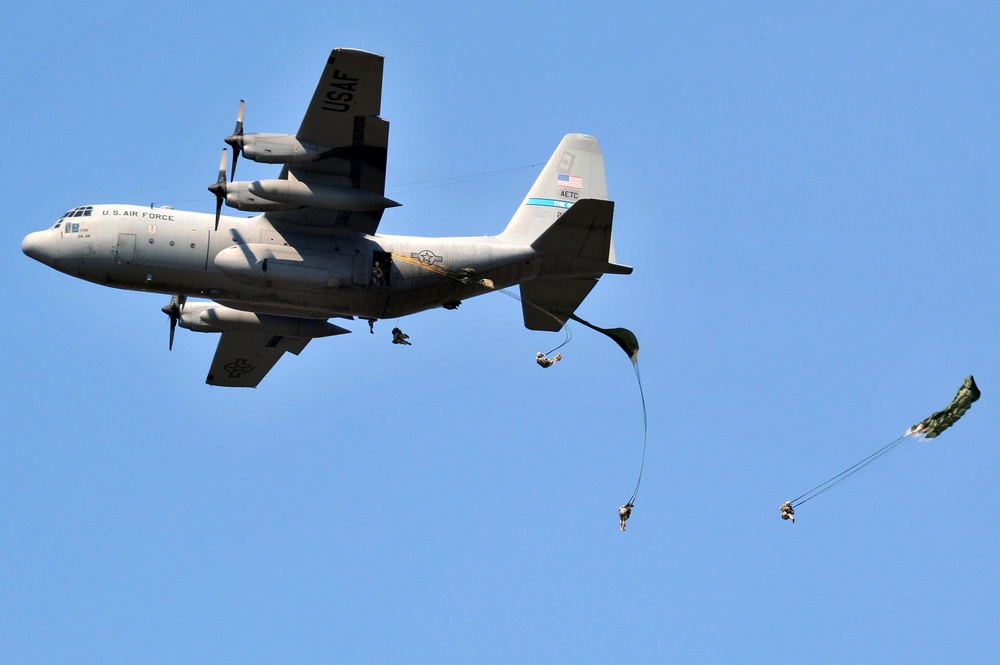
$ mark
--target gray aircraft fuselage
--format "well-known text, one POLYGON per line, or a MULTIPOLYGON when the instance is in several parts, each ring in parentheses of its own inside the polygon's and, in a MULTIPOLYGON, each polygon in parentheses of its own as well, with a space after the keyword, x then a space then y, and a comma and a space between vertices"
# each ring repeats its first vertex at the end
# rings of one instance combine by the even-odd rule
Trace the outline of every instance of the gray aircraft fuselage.
POLYGON ((131 205, 87 205, 70 210, 49 229, 29 234, 22 242, 23 253, 62 272, 97 284, 170 295, 168 348, 172 348, 176 326, 203 333, 221 333, 206 381, 213 385, 255 388, 285 352, 298 355, 312 339, 351 332, 327 321, 331 318, 393 319, 438 307, 453 309, 468 298, 519 284, 525 328, 542 331, 559 331, 604 274, 631 274, 632 268, 616 263, 612 235, 614 203, 609 200, 602 152, 596 137, 580 133, 565 134, 504 229, 496 236, 436 238, 382 235, 377 231, 385 211, 400 204, 385 197, 389 122, 381 117, 383 57, 363 50, 332 49, 296 134, 244 132, 245 103, 240 101, 234 132, 223 140, 233 151, 232 170, 227 174, 228 148, 222 151, 217 179, 207 189, 215 195, 216 215, 131 205), (236 164, 239 156, 255 162, 282 165, 277 178, 248 181, 235 180, 236 164), (221 216, 222 205, 258 215, 251 217, 221 216))
POLYGON ((29 234, 21 244, 25 254, 60 271, 91 282, 124 289, 207 298, 237 309, 304 318, 357 317, 368 319, 394 318, 441 306, 451 306, 463 300, 493 290, 480 281, 486 279, 498 290, 536 277, 541 265, 539 254, 529 246, 510 245, 491 236, 443 238, 379 235, 365 235, 346 229, 317 236, 313 228, 307 235, 274 228, 263 215, 247 218, 223 216, 217 232, 213 214, 125 205, 87 205, 87 216, 65 217, 57 227, 29 234), (474 275, 474 279, 460 279, 461 271, 474 275), (377 261, 382 275, 373 270, 377 261))

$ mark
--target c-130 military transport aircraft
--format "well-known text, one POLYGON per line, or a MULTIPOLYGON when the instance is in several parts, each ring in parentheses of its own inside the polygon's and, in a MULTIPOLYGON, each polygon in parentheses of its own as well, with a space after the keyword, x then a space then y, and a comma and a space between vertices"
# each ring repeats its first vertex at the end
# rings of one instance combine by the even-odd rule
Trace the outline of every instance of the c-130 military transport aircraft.
POLYGON ((311 339, 350 332, 327 319, 392 319, 437 307, 454 308, 464 299, 520 284, 524 324, 530 330, 559 331, 604 273, 631 274, 632 268, 616 264, 611 234, 614 202, 608 201, 603 158, 597 139, 580 133, 565 136, 505 229, 497 236, 440 238, 380 235, 377 231, 384 209, 400 205, 384 197, 389 123, 380 117, 383 57, 359 50, 337 49, 332 52, 297 134, 243 134, 243 105, 241 101, 235 133, 224 140, 234 149, 232 180, 239 155, 256 162, 283 164, 278 180, 227 181, 225 149, 217 183, 208 188, 217 196, 216 214, 118 204, 81 206, 66 213, 49 229, 29 234, 21 243, 24 254, 69 275, 108 286, 170 295, 170 347, 176 325, 198 332, 222 333, 206 382, 218 386, 256 387, 285 351, 298 355, 311 339), (223 200, 230 208, 263 213, 246 219, 220 215, 223 200), (190 302, 189 297, 203 297, 215 302, 190 302))

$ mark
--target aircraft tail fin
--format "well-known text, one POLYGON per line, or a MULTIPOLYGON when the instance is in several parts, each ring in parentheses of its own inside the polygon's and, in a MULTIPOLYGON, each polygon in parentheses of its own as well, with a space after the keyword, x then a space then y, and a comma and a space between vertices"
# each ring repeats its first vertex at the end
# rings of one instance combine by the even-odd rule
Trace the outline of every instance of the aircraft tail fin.
POLYGON ((520 286, 525 327, 534 330, 558 331, 596 285, 599 278, 605 273, 630 274, 632 268, 616 264, 612 236, 613 202, 608 200, 603 154, 596 138, 582 134, 568 134, 562 140, 509 223, 498 238, 511 244, 530 245, 541 257, 540 271, 534 279, 520 286))
POLYGON ((568 134, 562 140, 531 188, 500 237, 511 244, 530 244, 550 227, 561 214, 566 212, 576 201, 589 198, 604 200, 608 199, 603 156, 597 138, 582 134, 568 134))

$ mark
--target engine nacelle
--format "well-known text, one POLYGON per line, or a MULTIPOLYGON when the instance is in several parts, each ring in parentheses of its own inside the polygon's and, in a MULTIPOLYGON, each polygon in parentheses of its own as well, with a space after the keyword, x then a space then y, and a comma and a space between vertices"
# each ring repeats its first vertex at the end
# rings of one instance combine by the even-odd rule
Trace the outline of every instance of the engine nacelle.
POLYGON ((253 183, 237 181, 228 183, 226 187, 225 201, 227 206, 240 210, 252 212, 260 212, 299 209, 300 204, 278 202, 264 198, 251 192, 249 186, 253 183))
POLYGON ((228 206, 242 210, 257 211, 283 209, 305 206, 356 212, 380 210, 401 205, 379 194, 350 187, 310 183, 294 180, 273 179, 248 182, 231 182, 226 185, 226 202, 228 206))
POLYGON ((242 153, 247 158, 258 163, 275 163, 288 164, 312 161, 320 157, 326 149, 322 146, 301 142, 294 135, 280 134, 257 133, 242 135, 240 139, 242 153))
POLYGON ((216 333, 236 331, 303 338, 317 338, 349 333, 350 331, 324 320, 262 314, 238 310, 216 304, 199 302, 184 304, 178 322, 182 327, 197 332, 207 332, 216 333))

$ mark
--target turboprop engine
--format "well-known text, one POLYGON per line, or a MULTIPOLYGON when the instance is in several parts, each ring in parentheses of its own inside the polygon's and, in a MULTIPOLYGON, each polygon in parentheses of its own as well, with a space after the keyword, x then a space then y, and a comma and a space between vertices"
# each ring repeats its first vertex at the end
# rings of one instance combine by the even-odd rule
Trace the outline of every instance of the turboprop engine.
POLYGON ((259 163, 279 163, 284 164, 297 163, 316 160, 323 154, 326 148, 317 145, 301 142, 294 135, 280 134, 257 133, 251 134, 234 135, 227 138, 226 142, 234 148, 239 150, 246 158, 259 163))
POLYGON ((375 193, 353 188, 316 184, 290 179, 270 179, 250 182, 231 182, 225 184, 225 201, 228 206, 238 209, 252 211, 271 210, 276 203, 292 207, 307 206, 348 211, 373 211, 399 206, 400 204, 375 193))
POLYGON ((294 179, 272 179, 249 182, 228 182, 226 176, 227 150, 223 148, 217 182, 207 188, 216 196, 215 227, 217 231, 223 202, 234 208, 247 211, 264 211, 288 209, 305 206, 357 212, 381 210, 402 205, 376 193, 351 187, 315 183, 294 179))
POLYGON ((241 153, 253 162, 273 164, 293 164, 335 158, 345 159, 350 161, 372 159, 385 164, 385 152, 384 148, 388 132, 388 123, 380 118, 372 117, 364 119, 362 133, 380 135, 382 149, 347 147, 333 148, 299 140, 296 136, 289 134, 265 133, 244 133, 244 124, 245 102, 241 99, 234 132, 224 141, 233 148, 234 154, 230 181, 235 180, 236 164, 241 153))
POLYGON ((325 320, 271 315, 238 310, 208 302, 184 303, 179 315, 178 322, 181 327, 197 332, 216 333, 235 331, 301 338, 317 338, 349 333, 347 329, 332 324, 325 320))
POLYGON ((333 148, 300 141, 295 135, 266 133, 244 133, 245 102, 241 99, 234 133, 224 140, 234 151, 231 175, 226 180, 227 151, 223 150, 217 182, 207 188, 216 196, 216 231, 218 227, 223 202, 230 207, 245 211, 262 212, 293 209, 304 206, 351 212, 369 212, 401 205, 377 193, 357 188, 350 177, 343 177, 343 184, 313 183, 300 179, 289 171, 286 178, 246 182, 235 182, 236 164, 241 153, 254 162, 294 164, 325 159, 342 159, 352 163, 370 161, 385 163, 384 146, 388 131, 388 123, 380 118, 372 118, 361 124, 361 133, 365 134, 365 127, 382 138, 382 149, 370 147, 347 147, 333 148))

